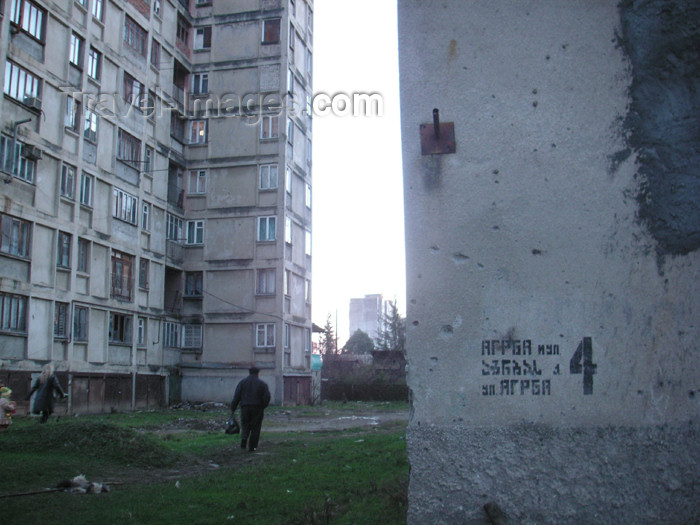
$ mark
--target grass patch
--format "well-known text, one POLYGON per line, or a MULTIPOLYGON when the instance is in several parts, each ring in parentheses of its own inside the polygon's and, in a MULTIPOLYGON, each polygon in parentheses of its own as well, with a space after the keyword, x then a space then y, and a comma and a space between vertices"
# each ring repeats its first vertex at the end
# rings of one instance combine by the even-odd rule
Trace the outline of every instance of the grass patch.
MULTIPOLYGON (((52 522, 59 524, 108 523, 191 523, 320 524, 405 523, 408 470, 405 443, 405 423, 368 428, 319 432, 304 431, 268 433, 263 425, 260 453, 250 454, 238 448, 238 438, 225 435, 221 429, 193 430, 189 426, 191 420, 219 420, 227 411, 211 414, 180 410, 149 413, 87 416, 39 425, 32 419, 16 418, 15 424, 0 436, 0 447, 3 451, 3 475, 0 479, 0 495, 54 487, 59 481, 83 473, 92 481, 123 480, 107 494, 77 496, 61 492, 1 499, 0 522, 24 525, 44 520, 49 508, 52 522)), ((326 410, 350 412, 354 402, 337 407, 286 407, 274 410, 310 417, 322 417, 326 410)), ((363 403, 361 410, 374 410, 363 403)))

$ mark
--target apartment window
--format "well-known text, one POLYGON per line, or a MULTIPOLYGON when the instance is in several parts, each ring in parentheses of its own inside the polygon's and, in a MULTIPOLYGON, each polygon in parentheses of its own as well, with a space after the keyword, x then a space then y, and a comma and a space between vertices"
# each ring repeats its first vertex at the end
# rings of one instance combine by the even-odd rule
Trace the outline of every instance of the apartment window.
POLYGON ((257 272, 257 278, 256 293, 260 295, 275 295, 275 286, 276 272, 274 268, 269 269, 259 269, 257 272))
POLYGON ((188 189, 188 194, 204 194, 206 191, 206 177, 207 173, 206 170, 189 170, 188 189))
POLYGON ((308 166, 311 166, 312 162, 312 144, 311 140, 307 137, 306 138, 306 161, 308 166))
POLYGON ((270 139, 277 138, 279 134, 278 127, 279 129, 279 116, 273 116, 267 115, 262 117, 261 122, 261 132, 260 139, 270 139))
POLYGON ((257 241, 272 241, 276 240, 276 217, 272 216, 268 217, 258 217, 258 228, 257 241))
POLYGON ((185 295, 190 297, 195 296, 201 296, 203 292, 203 272, 200 271, 196 272, 185 272, 185 295))
POLYGON ((29 253, 29 236, 30 224, 29 222, 2 214, 0 214, 0 252, 6 254, 24 257, 28 257, 29 253))
POLYGON ((204 226, 204 220, 195 220, 193 221, 187 221, 187 234, 186 243, 189 245, 199 244, 203 244, 204 226))
POLYGON ((103 19, 103 0, 93 0, 92 9, 92 16, 96 19, 102 21, 103 19))
POLYGON ((160 15, 161 7, 161 1, 159 0, 153 0, 153 11, 156 15, 160 15))
POLYGON ((141 98, 145 93, 145 86, 128 73, 124 71, 123 82, 123 95, 125 100, 135 106, 140 108, 141 98))
POLYGON ((137 317, 137 346, 146 346, 147 336, 147 319, 144 317, 137 317))
POLYGON ((311 290, 310 281, 307 279, 305 279, 304 284, 304 295, 305 301, 306 303, 310 303, 311 297, 311 290))
POLYGON ((4 293, 0 292, 0 330, 5 331, 26 333, 27 297, 11 294, 4 293))
POLYGON ((78 253, 77 270, 78 272, 87 273, 89 270, 89 260, 90 242, 86 239, 78 238, 78 253))
POLYGON ((287 82, 287 90, 289 94, 293 94, 294 90, 294 76, 293 72, 290 68, 288 71, 287 82))
POLYGON ((211 48, 212 32, 212 26, 208 26, 195 29, 194 49, 207 49, 211 48))
POLYGON ((152 174, 153 168, 154 150, 151 146, 146 146, 145 149, 143 168, 144 173, 148 174, 152 174))
POLYGON ((54 338, 63 339, 68 339, 68 325, 69 303, 55 302, 54 305, 54 338))
POLYGON ((179 340, 180 326, 178 323, 168 322, 163 322, 163 341, 164 347, 169 348, 179 348, 179 340))
POLYGON ((67 97, 66 102, 65 120, 64 124, 66 128, 74 132, 79 132, 80 114, 81 114, 80 103, 71 97, 67 97))
POLYGON ((291 16, 294 17, 296 16, 296 5, 294 0, 290 0, 289 3, 289 11, 291 16))
POLYGON ((11 22, 15 24, 27 33, 39 41, 43 41, 44 33, 44 25, 45 11, 32 1, 28 0, 13 0, 11 8, 11 22))
POLYGON ((83 121, 84 125, 83 135, 85 139, 93 143, 97 143, 98 116, 95 112, 91 110, 86 108, 85 112, 85 116, 83 121))
POLYGON ((70 268, 71 237, 69 233, 59 231, 57 241, 57 254, 56 263, 57 267, 64 268, 70 268))
POLYGON ((287 166, 286 168, 285 187, 286 192, 290 195, 292 194, 292 185, 293 173, 291 167, 287 166))
POLYGON ((149 260, 145 258, 139 258, 139 288, 146 290, 149 288, 149 260))
POLYGON ((311 350, 311 331, 309 328, 305 328, 304 331, 305 335, 304 340, 304 347, 305 353, 309 353, 311 350))
POLYGON ((71 199, 75 198, 74 197, 75 181, 76 172, 76 168, 66 164, 62 164, 61 181, 61 185, 60 190, 61 196, 71 199))
POLYGON ((30 151, 24 144, 17 142, 15 145, 14 160, 10 152, 12 141, 10 138, 3 136, 0 139, 0 167, 4 167, 4 171, 11 173, 16 177, 30 183, 33 182, 37 164, 36 160, 27 156, 30 151))
POLYGON ((306 183, 305 186, 305 203, 306 207, 310 209, 311 207, 311 188, 310 184, 306 183))
POLYGON ((113 217, 129 223, 135 225, 137 224, 137 210, 138 198, 115 187, 113 191, 114 200, 113 217))
POLYGON ((101 76, 102 54, 97 50, 95 48, 91 47, 88 53, 87 72, 88 76, 94 80, 99 81, 101 76))
POLYGON ((161 44, 155 40, 152 40, 151 49, 151 57, 150 55, 151 64, 154 68, 159 69, 160 64, 161 50, 161 44))
POLYGON ((132 295, 132 288, 133 256, 117 251, 113 251, 111 260, 112 266, 112 296, 118 298, 130 300, 132 295))
POLYGON ((275 44, 280 42, 280 29, 281 19, 278 18, 274 19, 267 19, 263 20, 262 33, 262 44, 275 44))
POLYGON ((189 40, 189 36, 190 26, 186 19, 182 15, 178 13, 176 34, 176 38, 183 44, 188 45, 189 40))
POLYGON ((119 128, 118 133, 117 156, 118 159, 134 164, 139 168, 141 141, 130 134, 119 128))
POLYGON ((189 144, 202 144, 206 143, 207 137, 207 120, 193 120, 189 122, 189 144))
POLYGON ((28 103, 28 99, 38 99, 40 90, 40 80, 29 72, 17 65, 8 61, 5 68, 4 93, 18 101, 24 103, 28 103))
POLYGON ((92 205, 92 197, 93 193, 94 177, 82 171, 81 176, 80 203, 83 205, 91 207, 92 205))
POLYGON ((292 296, 291 295, 291 271, 289 270, 285 270, 284 272, 283 285, 283 294, 288 297, 292 296))
POLYGON ((202 324, 185 324, 183 328, 183 348, 201 348, 202 344, 202 324))
POLYGON ((130 17, 127 15, 125 16, 124 37, 123 41, 125 45, 137 53, 145 57, 146 56, 147 42, 147 32, 130 17))
POLYGON ((278 185, 278 164, 268 164, 260 166, 259 189, 264 190, 276 189, 278 185))
POLYGON ((109 343, 126 344, 130 344, 132 337, 132 319, 131 315, 116 313, 110 313, 109 338, 109 343))
POLYGON ((208 87, 208 73, 196 73, 192 75, 192 94, 205 94, 209 92, 208 87))
POLYGON ((288 118, 287 125, 287 141, 288 143, 293 145, 294 143, 294 124, 292 120, 288 118))
POLYGON ((285 322, 284 327, 284 346, 285 350, 290 348, 291 338, 291 328, 289 324, 285 322))
POLYGON ((150 222, 151 208, 151 204, 147 202, 142 202, 142 229, 145 231, 150 231, 150 222))
POLYGON ((82 60, 84 44, 85 40, 75 33, 72 33, 71 36, 70 43, 69 60, 71 64, 79 68, 82 68, 82 60))
POLYGON ((183 223, 182 219, 169 213, 167 214, 166 229, 166 238, 169 240, 176 241, 178 242, 182 240, 182 235, 183 223))
POLYGON ((78 341, 88 341, 88 336, 89 309, 87 307, 79 306, 74 306, 73 340, 78 341))
POLYGON ((267 348, 275 346, 275 323, 257 323, 256 326, 256 347, 261 348, 267 348))
POLYGON ((305 253, 307 256, 311 256, 312 252, 311 247, 311 232, 307 230, 305 232, 305 253))
POLYGON ((290 217, 285 217, 285 242, 289 244, 293 243, 292 242, 292 221, 290 217))

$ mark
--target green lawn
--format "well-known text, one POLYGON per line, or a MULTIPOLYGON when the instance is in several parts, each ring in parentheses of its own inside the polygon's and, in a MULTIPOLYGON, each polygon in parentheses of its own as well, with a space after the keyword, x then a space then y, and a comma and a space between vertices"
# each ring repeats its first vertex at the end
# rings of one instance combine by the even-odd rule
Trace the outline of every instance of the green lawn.
POLYGON ((0 496, 57 487, 61 481, 83 473, 90 481, 114 482, 109 493, 93 495, 77 495, 61 492, 0 498, 0 523, 28 525, 46 520, 56 524, 158 523, 353 524, 405 524, 408 471, 405 442, 405 422, 392 422, 375 426, 305 431, 298 426, 267 431, 275 425, 275 419, 317 421, 332 414, 352 414, 360 410, 397 410, 397 406, 348 403, 341 406, 271 408, 264 424, 259 453, 251 454, 240 449, 238 437, 225 435, 221 428, 196 429, 206 422, 225 421, 226 411, 176 410, 68 418, 39 425, 35 418, 17 418, 9 429, 0 434, 1 465, 0 496))

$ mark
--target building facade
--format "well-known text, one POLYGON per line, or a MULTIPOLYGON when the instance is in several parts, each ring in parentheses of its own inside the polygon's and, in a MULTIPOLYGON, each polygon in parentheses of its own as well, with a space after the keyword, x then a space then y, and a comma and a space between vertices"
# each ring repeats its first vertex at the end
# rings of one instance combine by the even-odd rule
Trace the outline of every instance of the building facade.
POLYGON ((700 369, 700 178, 698 62, 700 7, 696 1, 478 1, 398 0, 399 43, 407 264, 407 358, 412 407, 406 442, 411 470, 408 522, 416 524, 549 523, 697 523, 700 519, 700 448, 698 444, 700 369))
POLYGON ((360 298, 351 298, 349 306, 349 331, 350 335, 354 334, 358 329, 368 334, 373 341, 377 339, 382 329, 384 316, 386 312, 385 303, 381 294, 370 294, 360 298))
POLYGON ((2 108, 2 155, 0 279, 2 322, 0 329, 0 373, 20 392, 44 362, 52 362, 71 388, 69 411, 89 411, 163 405, 172 400, 229 401, 236 383, 254 363, 271 387, 274 402, 303 402, 310 396, 311 368, 311 113, 313 4, 306 0, 62 0, 6 0, 1 3, 0 48, 5 59, 2 108))

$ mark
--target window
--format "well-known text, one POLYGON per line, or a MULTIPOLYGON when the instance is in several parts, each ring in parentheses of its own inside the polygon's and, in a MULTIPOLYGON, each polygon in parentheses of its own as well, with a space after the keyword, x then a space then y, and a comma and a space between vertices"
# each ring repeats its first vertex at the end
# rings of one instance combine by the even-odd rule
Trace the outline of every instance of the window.
POLYGON ((136 164, 136 168, 140 168, 139 164, 140 158, 141 141, 123 130, 119 128, 118 133, 117 158, 129 163, 136 164))
POLYGON ((0 330, 12 332, 19 332, 26 333, 27 297, 11 294, 4 293, 0 292, 0 330))
POLYGON ((112 297, 131 300, 132 290, 132 280, 133 256, 117 251, 113 251, 111 260, 112 264, 112 288, 111 286, 112 297))
POLYGON ((88 76, 94 80, 99 81, 101 76, 102 55, 99 51, 92 47, 91 47, 88 53, 87 72, 88 76))
POLYGON ((188 45, 189 39, 190 24, 188 22, 182 15, 178 13, 176 34, 176 38, 183 44, 188 45))
POLYGON ((79 238, 78 243, 78 252, 77 271, 80 272, 87 273, 89 270, 89 258, 90 242, 86 239, 79 238))
POLYGON ((201 296, 203 291, 203 272, 200 271, 196 272, 185 272, 185 296, 201 296))
POLYGON ((151 175, 153 171, 154 148, 147 146, 145 148, 145 156, 143 165, 143 169, 144 173, 151 175))
POLYGON ((283 287, 283 294, 288 297, 291 296, 291 271, 289 270, 285 270, 284 272, 283 287))
POLYGON ((290 21, 289 30, 289 48, 288 55, 290 64, 294 64, 295 55, 295 51, 296 33, 293 26, 290 21))
POLYGON ((109 343, 129 344, 131 343, 132 335, 132 318, 130 315, 115 313, 110 313, 109 338, 109 343))
POLYGON ((185 324, 183 328, 183 348, 201 348, 202 344, 202 324, 185 324))
POLYGON ((307 49, 306 54, 306 74, 308 78, 312 78, 312 74, 313 60, 311 51, 307 49))
POLYGON ((137 317, 137 346, 147 346, 147 319, 144 317, 137 317))
POLYGON ((160 65, 161 49, 161 44, 155 40, 152 40, 151 51, 151 57, 150 55, 151 64, 154 68, 159 69, 160 65))
POLYGON ((145 57, 146 56, 147 42, 147 32, 142 28, 130 17, 127 15, 125 16, 124 37, 123 41, 126 47, 130 48, 137 53, 145 57))
POLYGON ((28 257, 29 253, 29 236, 30 224, 29 222, 2 214, 0 214, 0 252, 3 253, 23 257, 28 257))
POLYGON ((291 328, 289 324, 285 322, 284 327, 284 348, 289 350, 290 346, 291 333, 291 328))
POLYGON ((305 353, 309 353, 311 350, 311 331, 309 328, 305 328, 304 331, 305 335, 304 342, 304 347, 305 353))
POLYGON ((151 204, 147 202, 143 202, 142 207, 142 229, 145 231, 150 231, 150 224, 151 204))
POLYGON ((87 108, 85 112, 84 125, 84 138, 89 141, 95 143, 97 142, 98 116, 95 112, 87 108))
POLYGON ((270 269, 259 269, 257 272, 257 278, 256 293, 260 295, 275 295, 275 284, 276 272, 274 268, 270 269))
POLYGON ((276 217, 272 216, 273 217, 258 217, 258 230, 257 241, 272 241, 276 240, 276 217))
POLYGON ((24 103, 29 103, 31 99, 38 100, 40 89, 40 80, 29 72, 17 65, 8 61, 5 68, 4 93, 18 101, 24 103))
POLYGON ((296 7, 295 2, 294 0, 290 0, 289 3, 289 11, 291 16, 294 17, 296 16, 296 7))
POLYGON ((54 338, 64 339, 68 339, 68 321, 69 303, 55 302, 54 305, 54 338))
POLYGON ((87 307, 79 306, 75 306, 74 310, 73 339, 76 341, 88 341, 88 330, 89 310, 87 307))
POLYGON ((294 76, 293 72, 290 68, 288 71, 287 84, 287 90, 290 95, 293 95, 294 91, 294 76))
POLYGON ((312 166, 312 144, 311 140, 307 137, 306 138, 306 161, 308 166, 312 166))
POLYGON ((84 39, 75 33, 72 33, 70 41, 69 62, 73 65, 79 68, 82 68, 82 60, 84 44, 84 39))
POLYGON ((288 118, 287 125, 287 141, 288 143, 293 145, 294 143, 294 124, 292 120, 288 118))
POLYGON ((202 194, 206 192, 206 177, 207 173, 206 170, 189 170, 188 189, 188 194, 202 194))
POLYGON ((141 99, 145 92, 145 86, 128 73, 124 71, 123 84, 123 96, 125 100, 136 107, 141 107, 141 99))
POLYGON ((62 196, 70 199, 74 198, 75 181, 76 171, 75 167, 63 163, 62 167, 60 192, 62 196))
POLYGON ((92 206, 92 198, 94 181, 94 177, 82 171, 81 176, 80 203, 86 206, 92 206))
POLYGON ((176 241, 178 242, 182 240, 182 233, 183 223, 182 219, 169 213, 167 214, 166 237, 169 240, 176 241))
POLYGON ((307 230, 305 232, 305 253, 307 256, 311 256, 312 252, 311 247, 311 232, 307 230))
POLYGON ((114 217, 134 225, 137 225, 137 210, 138 198, 123 191, 115 187, 113 190, 114 199, 113 216, 114 217))
POLYGON ((45 11, 29 0, 13 0, 10 14, 12 23, 16 24, 22 30, 38 40, 43 42, 45 11))
POLYGON ((79 127, 81 111, 80 103, 71 97, 67 97, 66 102, 65 120, 64 124, 66 128, 74 132, 79 133, 79 127))
POLYGON ((280 25, 281 19, 278 18, 274 19, 267 19, 263 20, 262 33, 262 44, 275 44, 280 42, 280 25))
POLYGON ((261 348, 267 348, 275 346, 275 323, 257 323, 256 326, 256 347, 261 348))
POLYGON ((190 129, 189 134, 189 144, 202 144, 206 143, 207 139, 207 120, 193 120, 189 122, 190 129))
POLYGON ((71 237, 71 235, 67 233, 59 231, 57 239, 57 254, 56 263, 57 267, 64 268, 70 268, 71 237))
POLYGON ((306 183, 305 186, 305 203, 306 207, 310 209, 311 207, 311 188, 310 184, 306 183))
POLYGON ((159 0, 153 0, 153 12, 157 15, 161 14, 160 13, 161 7, 161 1, 159 0))
POLYGON ((305 278, 304 285, 304 295, 305 301, 306 303, 310 303, 311 299, 311 285, 310 280, 306 279, 305 278))
POLYGON ((273 116, 267 115, 262 117, 261 122, 261 132, 260 139, 268 139, 277 138, 279 134, 278 130, 279 126, 279 116, 273 116))
POLYGON ((169 348, 179 348, 179 338, 180 326, 178 323, 170 322, 163 322, 163 343, 164 347, 169 348))
POLYGON ((278 164, 268 164, 266 165, 261 165, 260 170, 259 189, 263 190, 276 189, 278 185, 278 164))
POLYGON ((203 244, 204 226, 204 220, 194 220, 192 221, 187 221, 187 235, 186 242, 188 245, 199 244, 203 244))
POLYGON ((149 260, 145 258, 140 258, 139 263, 139 288, 146 290, 149 288, 149 260))
POLYGON ((36 157, 29 158, 32 149, 18 141, 15 145, 15 154, 13 159, 9 149, 12 147, 12 139, 3 136, 0 140, 0 166, 4 166, 5 171, 12 174, 19 179, 29 182, 34 182, 34 173, 36 173, 36 157))
POLYGON ((208 93, 208 73, 196 73, 192 75, 192 94, 204 94, 208 93))
POLYGON ((195 30, 194 49, 207 49, 211 48, 212 34, 212 29, 211 25, 206 27, 198 28, 195 30))
POLYGON ((103 0, 93 0, 92 9, 92 16, 96 19, 102 21, 103 19, 103 0))
POLYGON ((286 169, 285 188, 286 192, 290 195, 292 194, 292 181, 293 173, 291 167, 287 166, 286 169))
POLYGON ((285 217, 285 242, 289 244, 293 243, 292 242, 292 221, 290 217, 285 217))

